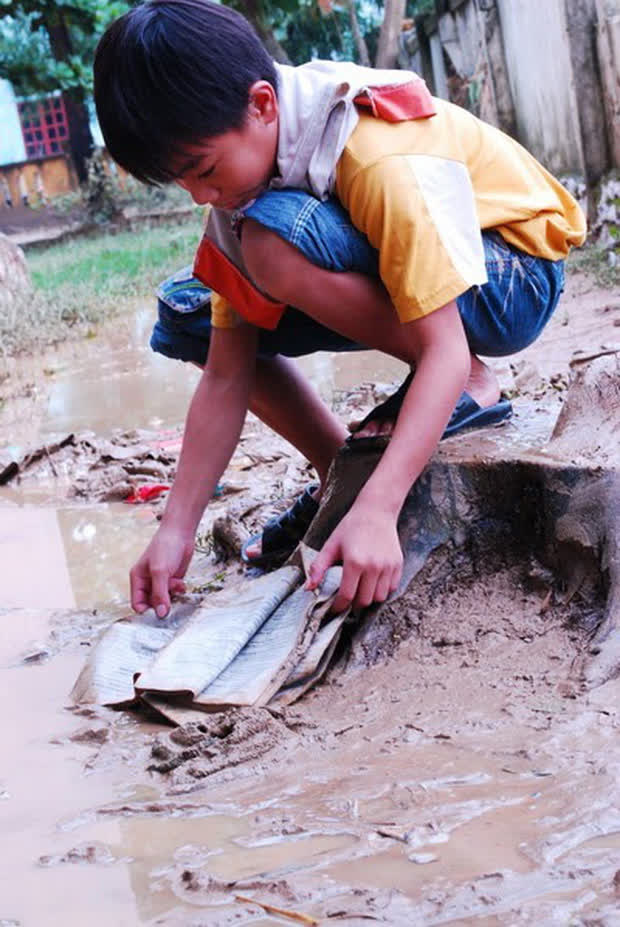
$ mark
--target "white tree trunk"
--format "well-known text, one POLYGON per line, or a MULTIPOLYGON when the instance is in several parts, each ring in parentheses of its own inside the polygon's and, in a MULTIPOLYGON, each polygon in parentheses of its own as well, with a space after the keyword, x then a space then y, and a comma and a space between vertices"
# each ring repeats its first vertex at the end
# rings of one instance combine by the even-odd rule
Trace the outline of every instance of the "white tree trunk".
POLYGON ((0 312, 3 317, 3 321, 10 319, 13 312, 17 311, 20 301, 28 298, 31 293, 31 282, 23 251, 4 235, 0 233, 0 312))

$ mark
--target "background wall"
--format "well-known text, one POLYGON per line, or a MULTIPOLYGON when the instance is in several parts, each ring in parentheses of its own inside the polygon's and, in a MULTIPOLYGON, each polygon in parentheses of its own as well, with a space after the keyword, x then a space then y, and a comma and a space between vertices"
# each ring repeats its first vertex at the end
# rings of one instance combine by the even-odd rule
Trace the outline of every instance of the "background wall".
POLYGON ((584 177, 591 191, 612 168, 620 168, 620 0, 435 0, 434 12, 417 17, 414 27, 402 34, 400 64, 422 73, 435 93, 463 105, 518 139, 555 174, 576 173, 584 177))
POLYGON ((505 52, 508 77, 515 109, 517 134, 525 147, 534 152, 552 172, 574 171, 584 173, 585 167, 574 78, 567 35, 566 0, 497 0, 505 52))

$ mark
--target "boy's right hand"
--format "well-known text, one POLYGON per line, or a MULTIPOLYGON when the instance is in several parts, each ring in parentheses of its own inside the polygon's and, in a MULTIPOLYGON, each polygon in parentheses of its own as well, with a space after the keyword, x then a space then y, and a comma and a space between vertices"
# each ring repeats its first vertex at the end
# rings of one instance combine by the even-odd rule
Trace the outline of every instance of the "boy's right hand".
POLYGON ((149 607, 153 607, 160 618, 165 617, 170 609, 170 596, 185 592, 185 585, 183 579, 194 551, 194 536, 181 533, 162 525, 130 572, 131 604, 135 612, 142 613, 149 607))

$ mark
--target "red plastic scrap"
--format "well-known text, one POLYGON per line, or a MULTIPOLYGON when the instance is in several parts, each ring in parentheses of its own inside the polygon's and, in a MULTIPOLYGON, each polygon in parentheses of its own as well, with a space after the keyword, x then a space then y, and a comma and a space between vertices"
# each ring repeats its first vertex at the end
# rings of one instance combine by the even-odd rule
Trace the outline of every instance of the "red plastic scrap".
POLYGON ((170 484, 154 484, 134 488, 130 494, 123 500, 125 503, 132 504, 142 503, 152 501, 170 489, 170 484))

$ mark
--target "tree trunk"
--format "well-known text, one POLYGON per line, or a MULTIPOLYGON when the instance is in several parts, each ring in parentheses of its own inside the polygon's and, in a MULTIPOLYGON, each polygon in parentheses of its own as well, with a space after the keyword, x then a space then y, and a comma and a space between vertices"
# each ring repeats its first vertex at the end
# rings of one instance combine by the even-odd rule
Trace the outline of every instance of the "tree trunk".
MULTIPOLYGON (((62 94, 66 109, 71 153, 78 179, 80 183, 85 183, 88 176, 88 160, 94 151, 94 143, 91 132, 89 116, 81 88, 75 88, 62 94)), ((53 56, 58 61, 68 61, 73 50, 68 29, 62 13, 57 10, 54 14, 45 18, 44 22, 49 38, 53 56)))
POLYGON ((406 0, 385 0, 384 17, 379 36, 375 67, 380 68, 394 68, 397 64, 399 45, 399 38, 405 11, 406 0))
POLYGON ((79 91, 64 91, 63 96, 67 116, 71 153, 77 176, 80 184, 86 183, 88 176, 88 162, 94 152, 94 143, 90 127, 89 113, 79 91))
POLYGON ((239 0, 239 5, 243 13, 250 23, 261 40, 269 54, 278 62, 284 64, 292 64, 286 52, 276 38, 270 26, 266 23, 261 6, 260 0, 239 0))
MULTIPOLYGON (((398 528, 404 559, 403 576, 396 595, 403 594, 428 562, 431 573, 430 601, 435 588, 441 588, 442 578, 454 573, 454 552, 460 552, 459 570, 470 557, 470 576, 479 572, 481 564, 503 556, 512 564, 522 563, 525 571, 532 555, 555 572, 556 601, 568 605, 574 597, 570 620, 592 634, 582 680, 593 687, 620 675, 620 475, 617 464, 620 421, 620 357, 612 353, 585 360, 573 369, 571 384, 551 437, 542 451, 534 451, 528 438, 521 444, 512 437, 481 454, 475 434, 471 440, 463 436, 439 449, 411 489, 399 515, 398 528)), ((368 446, 343 445, 330 467, 320 506, 303 541, 313 549, 320 549, 354 502, 379 461, 389 439, 377 438, 368 446)), ((386 653, 395 631, 390 602, 373 606, 365 612, 362 650, 371 661, 386 653)))
POLYGON ((358 54, 360 64, 367 67, 371 66, 370 58, 366 42, 361 32, 355 6, 355 0, 347 0, 347 4, 350 20, 352 33, 358 54))
POLYGON ((620 67, 620 15, 619 0, 605 6, 602 0, 596 0, 597 18, 596 38, 598 58, 602 84, 604 108, 606 113, 611 153, 612 166, 620 169, 620 82, 618 78, 620 67))

